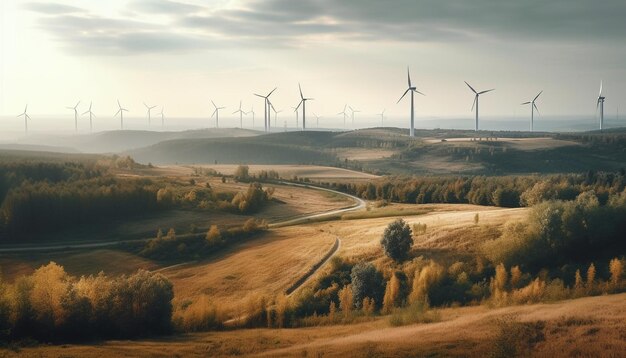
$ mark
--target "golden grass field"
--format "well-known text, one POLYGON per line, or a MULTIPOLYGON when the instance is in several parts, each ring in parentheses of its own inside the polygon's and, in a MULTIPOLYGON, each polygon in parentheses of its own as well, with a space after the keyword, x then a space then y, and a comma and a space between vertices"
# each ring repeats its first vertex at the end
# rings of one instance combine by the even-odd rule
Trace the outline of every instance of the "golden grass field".
MULTIPOLYGON (((522 150, 552 149, 567 146, 578 146, 581 144, 573 141, 556 139, 548 137, 528 138, 497 138, 496 140, 482 141, 487 143, 496 142, 505 144, 509 147, 522 150)), ((462 137, 464 138, 445 138, 446 143, 460 144, 469 143, 475 143, 472 138, 462 137)), ((442 139, 434 138, 426 138, 425 142, 433 144, 438 143, 443 143, 442 139)))
POLYGON ((255 329, 191 334, 135 341, 109 341, 96 344, 49 346, 23 348, 16 352, 8 350, 2 351, 4 357, 203 357, 255 356, 264 357, 385 357, 427 356, 438 357, 482 357, 489 356, 498 337, 502 332, 499 323, 503 318, 511 322, 533 323, 543 328, 538 329, 543 338, 537 341, 524 356, 539 357, 619 357, 626 349, 626 294, 582 298, 549 304, 524 305, 493 309, 483 306, 440 309, 441 322, 426 324, 417 324, 400 327, 390 327, 386 316, 360 324, 291 329, 255 329))

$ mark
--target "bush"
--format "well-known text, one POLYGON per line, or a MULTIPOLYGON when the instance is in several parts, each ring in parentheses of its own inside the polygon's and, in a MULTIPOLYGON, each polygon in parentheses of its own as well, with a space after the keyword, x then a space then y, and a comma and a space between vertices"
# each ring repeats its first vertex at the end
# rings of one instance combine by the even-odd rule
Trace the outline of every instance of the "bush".
POLYGON ((384 232, 381 240, 381 244, 386 255, 396 261, 401 261, 407 257, 413 243, 412 233, 408 224, 403 219, 398 219, 388 225, 384 232))
POLYGON ((352 268, 351 276, 353 299, 354 304, 357 308, 361 308, 361 304, 366 297, 373 299, 378 306, 382 305, 385 289, 385 282, 381 273, 370 263, 359 263, 352 268))

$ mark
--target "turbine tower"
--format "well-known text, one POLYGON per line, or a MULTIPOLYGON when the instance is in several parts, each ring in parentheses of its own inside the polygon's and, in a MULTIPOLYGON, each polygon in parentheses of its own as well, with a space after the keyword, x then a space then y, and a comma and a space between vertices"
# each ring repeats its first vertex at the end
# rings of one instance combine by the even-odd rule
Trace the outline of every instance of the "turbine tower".
POLYGON ((211 119, 214 115, 216 119, 216 128, 219 128, 219 111, 220 109, 224 109, 227 107, 220 107, 216 106, 216 105, 211 99, 211 102, 213 105, 215 109, 212 115, 211 114, 211 119))
POLYGON ((78 103, 73 107, 67 107, 65 108, 70 109, 74 111, 75 125, 75 131, 79 131, 78 130, 77 122, 78 114, 77 108, 80 103, 80 101, 78 101, 78 103))
POLYGON ((158 106, 148 106, 144 101, 143 105, 147 108, 147 115, 149 123, 149 128, 151 124, 151 110, 157 107, 158 106))
POLYGON ((300 107, 300 105, 302 105, 303 111, 303 130, 306 130, 306 101, 313 100, 315 99, 311 98, 305 98, 303 95, 302 90, 300 85, 299 83, 299 88, 301 100, 296 109, 300 107))
POLYGON ((122 107, 119 101, 119 99, 117 102, 119 107, 118 112, 117 111, 115 115, 116 117, 118 113, 119 115, 120 113, 121 129, 122 131, 124 127, 123 126, 124 122, 123 121, 123 112, 128 112, 128 110, 122 107))
POLYGON ((319 128, 319 122, 320 116, 319 116, 315 113, 312 114, 316 117, 316 127, 319 128))
POLYGON ((381 119, 381 127, 384 126, 384 116, 386 109, 384 109, 381 113, 377 114, 380 115, 381 119))
POLYGON ((93 128, 92 125, 92 121, 93 117, 95 117, 94 113, 92 111, 92 102, 90 102, 89 110, 81 114, 83 115, 88 114, 89 114, 90 127, 90 131, 91 133, 93 128))
POLYGON ((27 113, 28 103, 25 107, 24 112, 16 117, 18 118, 24 116, 25 132, 26 135, 28 131, 28 120, 31 120, 31 118, 27 113))
POLYGON ((346 123, 346 119, 347 115, 346 111, 348 106, 347 103, 344 107, 343 111, 336 114, 339 115, 343 115, 344 127, 345 129, 346 123))
POLYGON ((597 101, 597 107, 596 111, 597 111, 599 106, 600 114, 600 131, 604 130, 603 129, 604 115, 604 106, 605 98, 602 93, 603 91, 603 82, 601 81, 600 89, 599 94, 597 101))
POLYGON ((534 128, 534 112, 536 109, 539 114, 539 111, 536 105, 536 101, 543 91, 542 91, 531 101, 522 103, 521 105, 531 105, 531 115, 530 128, 530 132, 533 132, 534 128))
POLYGON ((426 96, 424 94, 417 90, 415 86, 413 86, 411 81, 409 68, 407 67, 408 88, 400 98, 397 103, 398 104, 406 95, 406 94, 410 92, 411 96, 411 100, 410 123, 410 137, 414 137, 414 93, 418 93, 424 96, 426 96))
POLYGON ((472 107, 473 111, 475 106, 475 131, 479 131, 479 96, 485 93, 495 90, 496 89, 484 90, 486 91, 477 92, 469 83, 465 82, 466 84, 475 95, 475 98, 472 107))
POLYGON ((164 126, 164 106, 162 106, 162 108, 159 114, 161 117, 162 125, 162 129, 164 126))
POLYGON ((351 110, 352 113, 351 114, 352 125, 354 128, 354 115, 355 113, 359 113, 360 111, 361 110, 356 110, 354 109, 350 106, 347 107, 351 110))
POLYGON ((276 87, 270 92, 265 96, 260 95, 258 94, 254 94, 255 96, 263 98, 265 107, 264 108, 264 120, 265 132, 268 132, 269 127, 269 118, 268 120, 269 114, 269 109, 268 105, 269 101, 269 98, 273 92, 278 88, 276 87))
POLYGON ((244 114, 246 114, 242 109, 242 102, 240 99, 240 105, 238 110, 232 113, 232 114, 236 114, 239 113, 240 117, 240 128, 243 128, 243 123, 242 118, 244 114))

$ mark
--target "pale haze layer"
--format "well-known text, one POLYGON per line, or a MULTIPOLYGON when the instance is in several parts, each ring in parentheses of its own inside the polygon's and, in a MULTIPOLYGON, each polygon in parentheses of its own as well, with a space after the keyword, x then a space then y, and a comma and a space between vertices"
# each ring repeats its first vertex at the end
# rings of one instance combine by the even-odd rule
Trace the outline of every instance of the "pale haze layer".
MULTIPOLYGON (((396 104, 406 87, 406 67, 410 66, 414 83, 426 96, 416 96, 416 116, 421 119, 466 118, 470 129, 473 96, 462 81, 467 81, 479 90, 497 88, 481 98, 481 115, 491 119, 522 118, 530 112, 519 104, 530 100, 541 90, 545 90, 538 104, 542 116, 594 116, 600 81, 604 80, 606 116, 615 116, 626 92, 626 21, 626 2, 619 0, 492 1, 488 0, 304 1, 278 0, 188 1, 55 1, 45 2, 5 1, 1 2, 0 99, 1 130, 18 132, 24 123, 16 117, 28 102, 33 127, 74 130, 73 112, 67 109, 80 100, 79 111, 83 113, 92 101, 100 129, 113 129, 120 123, 114 119, 118 98, 128 110, 130 126, 140 127, 146 113, 143 103, 160 106, 152 112, 155 123, 162 105, 168 118, 197 118, 192 126, 202 126, 214 110, 210 100, 227 107, 222 113, 226 125, 238 126, 234 112, 243 100, 243 110, 255 109, 257 127, 262 123, 263 101, 253 95, 279 87, 272 100, 280 112, 278 124, 294 122, 293 108, 299 100, 298 81, 307 95, 316 99, 306 104, 310 123, 314 123, 312 112, 320 115, 324 126, 340 127, 344 121, 338 114, 346 103, 361 111, 358 115, 371 126, 384 108, 389 117, 403 124, 408 115, 409 101, 396 104)), ((81 119, 81 131, 87 130, 84 115, 81 119)))

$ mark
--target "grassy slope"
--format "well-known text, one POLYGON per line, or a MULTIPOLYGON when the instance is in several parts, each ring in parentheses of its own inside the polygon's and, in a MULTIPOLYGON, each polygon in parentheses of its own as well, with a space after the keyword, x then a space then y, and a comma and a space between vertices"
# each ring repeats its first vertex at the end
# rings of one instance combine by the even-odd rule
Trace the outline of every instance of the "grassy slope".
POLYGON ((393 328, 388 326, 386 318, 348 326, 333 326, 282 330, 272 329, 261 329, 203 333, 140 341, 113 341, 90 345, 43 346, 23 349, 18 353, 5 350, 6 356, 79 356, 86 357, 117 356, 161 357, 182 356, 280 356, 291 357, 314 356, 335 357, 368 356, 402 357, 407 356, 461 356, 482 357, 487 356, 492 352, 499 331, 497 321, 504 318, 524 322, 542 322, 544 326, 536 332, 544 335, 524 355, 540 357, 553 356, 617 356, 626 350, 626 294, 621 294, 564 301, 551 304, 540 304, 490 309, 485 306, 441 309, 441 322, 430 324, 420 324, 393 328))

